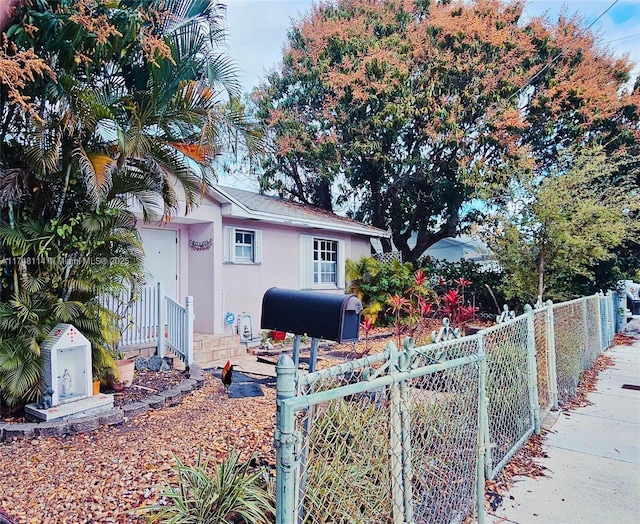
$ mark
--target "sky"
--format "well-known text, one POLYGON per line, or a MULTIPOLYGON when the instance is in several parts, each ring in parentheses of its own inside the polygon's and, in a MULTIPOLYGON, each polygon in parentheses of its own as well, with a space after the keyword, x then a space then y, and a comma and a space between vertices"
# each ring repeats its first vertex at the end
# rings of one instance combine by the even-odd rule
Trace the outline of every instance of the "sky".
MULTIPOLYGON (((293 20, 299 20, 307 11, 312 3, 311 0, 220 0, 227 8, 228 41, 230 54, 237 62, 245 91, 249 92, 258 85, 268 71, 279 64, 282 56, 282 49, 287 37, 287 32, 293 20)), ((616 4, 594 24, 592 29, 598 31, 602 38, 602 42, 606 42, 616 54, 629 53, 638 64, 635 71, 640 72, 640 0, 619 0, 616 4)), ((528 0, 524 16, 539 16, 547 11, 553 20, 565 4, 570 14, 577 12, 585 17, 586 25, 590 24, 613 4, 615 0, 576 0, 570 1, 528 0)))

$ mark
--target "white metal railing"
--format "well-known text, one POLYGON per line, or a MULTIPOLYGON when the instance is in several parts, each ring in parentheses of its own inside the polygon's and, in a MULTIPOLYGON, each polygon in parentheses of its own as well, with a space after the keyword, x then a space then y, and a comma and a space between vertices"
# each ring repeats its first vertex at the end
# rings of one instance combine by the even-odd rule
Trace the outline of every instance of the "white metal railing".
POLYGON ((116 313, 120 319, 119 324, 121 335, 119 347, 123 349, 131 346, 145 344, 156 344, 158 356, 165 356, 167 346, 182 360, 188 365, 193 362, 193 297, 187 296, 184 306, 165 295, 163 285, 159 282, 153 285, 143 287, 138 294, 132 296, 130 291, 126 290, 117 296, 105 296, 100 298, 100 305, 116 313))
POLYGON ((186 297, 185 306, 183 306, 169 297, 165 296, 166 312, 166 324, 168 327, 165 337, 162 338, 158 346, 158 354, 164 357, 165 349, 165 343, 187 366, 193 362, 193 297, 186 297))

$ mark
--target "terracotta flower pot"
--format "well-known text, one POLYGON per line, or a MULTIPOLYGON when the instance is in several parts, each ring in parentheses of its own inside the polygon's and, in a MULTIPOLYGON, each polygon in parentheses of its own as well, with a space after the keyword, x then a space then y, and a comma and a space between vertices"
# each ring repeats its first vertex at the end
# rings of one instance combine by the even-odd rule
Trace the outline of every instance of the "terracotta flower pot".
POLYGON ((119 376, 118 378, 123 387, 127 387, 131 385, 134 377, 135 365, 135 359, 124 359, 122 360, 117 360, 116 363, 118 371, 119 376))

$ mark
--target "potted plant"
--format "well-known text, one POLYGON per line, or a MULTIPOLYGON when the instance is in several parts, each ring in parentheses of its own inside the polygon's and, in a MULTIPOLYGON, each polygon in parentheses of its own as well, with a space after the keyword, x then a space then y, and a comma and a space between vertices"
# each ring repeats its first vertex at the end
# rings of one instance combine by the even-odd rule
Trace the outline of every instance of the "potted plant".
POLYGON ((110 374, 107 379, 108 387, 114 391, 116 392, 120 392, 124 390, 126 386, 124 382, 119 379, 118 377, 113 374, 110 374))
POLYGON ((135 358, 129 358, 120 351, 118 350, 115 356, 115 361, 118 381, 125 387, 131 386, 134 377, 135 367, 135 358))
POLYGON ((94 374, 93 376, 92 387, 92 394, 95 395, 99 394, 100 392, 101 381, 100 377, 94 374))
POLYGON ((108 385, 108 380, 110 373, 110 367, 99 366, 101 367, 94 367, 93 374, 93 394, 95 395, 100 392, 101 387, 108 385))

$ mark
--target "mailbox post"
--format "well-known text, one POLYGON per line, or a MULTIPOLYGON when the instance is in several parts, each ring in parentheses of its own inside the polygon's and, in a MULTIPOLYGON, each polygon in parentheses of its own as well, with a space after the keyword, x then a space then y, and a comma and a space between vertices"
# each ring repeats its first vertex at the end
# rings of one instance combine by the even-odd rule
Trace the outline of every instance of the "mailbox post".
MULTIPOLYGON (((294 334, 293 357, 293 373, 297 374, 299 358, 301 336, 306 335, 312 337, 310 353, 309 372, 315 372, 319 339, 331 340, 339 342, 357 341, 362 305, 359 299, 354 295, 344 295, 274 288, 270 288, 264 295, 262 305, 261 328, 289 332, 294 334)), ((296 473, 305 472, 308 458, 308 446, 303 446, 297 464, 292 464, 292 452, 291 439, 293 434, 292 430, 284 432, 277 431, 275 436, 276 446, 277 480, 283 479, 291 474, 292 465, 296 467, 296 473)), ((278 522, 291 522, 292 514, 295 510, 296 493, 291 490, 292 483, 288 483, 289 489, 278 490, 277 513, 283 520, 278 522)), ((277 369, 278 379, 278 398, 290 396, 289 369, 285 369, 287 358, 279 360, 277 369)), ((303 439, 308 439, 313 412, 313 405, 308 410, 304 424, 303 439)), ((306 473, 302 474, 297 488, 299 497, 303 496, 306 483, 306 473)), ((283 416, 280 410, 278 416, 283 416)), ((284 481, 279 486, 285 486, 284 481)), ((284 423, 279 428, 284 428, 284 423)))
POLYGON ((267 290, 263 297, 261 323, 261 328, 289 332, 295 334, 293 354, 294 360, 297 368, 299 353, 299 344, 300 336, 306 335, 312 338, 310 362, 309 369, 314 372, 317 356, 317 351, 319 339, 332 340, 340 343, 358 340, 358 335, 362 305, 359 299, 354 295, 342 295, 319 292, 304 291, 278 288, 273 287, 267 290))

